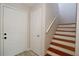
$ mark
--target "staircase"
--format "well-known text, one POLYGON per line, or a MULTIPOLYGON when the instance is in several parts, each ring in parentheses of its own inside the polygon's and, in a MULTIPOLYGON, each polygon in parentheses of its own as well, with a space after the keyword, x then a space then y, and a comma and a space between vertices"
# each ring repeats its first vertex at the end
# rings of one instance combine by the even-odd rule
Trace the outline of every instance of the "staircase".
POLYGON ((74 56, 75 54, 75 39, 76 33, 75 35, 76 31, 76 24, 74 23, 70 23, 68 24, 59 24, 55 34, 54 33, 53 38, 50 44, 49 43, 49 48, 47 49, 45 57, 46 56, 74 56))

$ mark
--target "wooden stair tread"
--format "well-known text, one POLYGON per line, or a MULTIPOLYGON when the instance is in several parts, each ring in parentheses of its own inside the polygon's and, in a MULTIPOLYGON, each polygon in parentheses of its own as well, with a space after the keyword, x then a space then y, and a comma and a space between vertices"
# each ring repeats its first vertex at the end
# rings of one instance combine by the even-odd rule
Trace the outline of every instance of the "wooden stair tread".
POLYGON ((56 33, 55 35, 66 36, 75 37, 75 35, 71 35, 65 34, 60 34, 56 33))
POLYGON ((73 56, 69 54, 61 51, 57 50, 53 48, 49 47, 48 50, 57 54, 61 56, 73 56))
POLYGON ((75 48, 68 46, 57 43, 53 42, 50 43, 50 44, 61 47, 62 48, 69 49, 67 50, 75 51, 75 48))
POLYGON ((75 32, 77 31, 71 30, 57 30, 55 31, 67 32, 75 32))
POLYGON ((65 24, 58 24, 61 25, 68 25, 75 24, 76 26, 76 23, 67 23, 65 24))
POLYGON ((57 27, 60 28, 77 28, 75 27, 57 27))
POLYGON ((75 41, 76 33, 75 35, 76 29, 76 23, 67 23, 65 24, 59 24, 58 28, 56 30, 55 34, 54 34, 52 39, 54 39, 50 42, 49 49, 48 47, 47 52, 45 56, 52 56, 50 55, 55 56, 73 56, 75 51, 75 41))
POLYGON ((61 39, 53 37, 53 39, 63 41, 73 43, 75 43, 75 41, 63 39, 61 39))

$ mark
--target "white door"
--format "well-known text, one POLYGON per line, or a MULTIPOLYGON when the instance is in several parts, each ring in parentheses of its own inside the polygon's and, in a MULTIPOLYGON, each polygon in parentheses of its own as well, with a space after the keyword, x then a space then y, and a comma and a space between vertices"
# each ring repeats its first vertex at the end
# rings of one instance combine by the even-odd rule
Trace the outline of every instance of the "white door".
POLYGON ((26 42, 25 37, 26 37, 25 34, 25 24, 26 20, 25 22, 26 19, 24 18, 25 16, 26 15, 22 12, 18 10, 6 7, 3 7, 4 12, 2 13, 4 14, 3 17, 4 31, 4 44, 3 49, 4 47, 4 55, 7 56, 15 55, 21 52, 25 51, 25 40, 26 42), (6 33, 6 34, 5 35, 5 33, 6 33), (6 38, 5 39, 5 37, 6 37, 6 38))
POLYGON ((31 32, 31 37, 30 35, 31 39, 30 42, 31 46, 30 44, 31 50, 32 50, 39 55, 41 54, 41 8, 39 8, 37 9, 32 11, 31 14, 31 29, 30 27, 31 31, 30 34, 31 32))

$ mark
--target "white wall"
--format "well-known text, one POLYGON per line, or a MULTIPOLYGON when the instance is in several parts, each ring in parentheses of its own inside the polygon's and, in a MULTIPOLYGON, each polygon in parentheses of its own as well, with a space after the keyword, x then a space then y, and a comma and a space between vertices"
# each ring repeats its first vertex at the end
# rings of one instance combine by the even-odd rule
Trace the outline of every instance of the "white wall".
POLYGON ((76 28, 76 40, 75 51, 75 55, 78 56, 79 56, 79 2, 77 5, 77 19, 76 23, 77 21, 76 28))
POLYGON ((44 15, 45 19, 45 30, 47 30, 54 19, 56 16, 56 19, 54 23, 53 23, 51 27, 47 33, 45 31, 45 50, 48 48, 51 41, 53 37, 53 33, 54 34, 57 27, 57 25, 59 22, 58 23, 59 19, 58 17, 59 15, 58 8, 58 4, 54 3, 47 3, 45 7, 45 17, 44 15))
POLYGON ((29 7, 29 6, 26 5, 28 4, 18 3, 2 3, 3 5, 10 6, 10 8, 19 9, 17 10, 27 11, 29 7))
MULTIPOLYGON (((54 18, 55 17, 59 15, 58 10, 58 5, 53 3, 49 3, 51 4, 47 3, 45 4, 39 4, 35 6, 34 5, 31 9, 31 13, 32 12, 36 10, 41 8, 41 12, 40 12, 42 17, 41 17, 40 21, 41 19, 41 24, 38 25, 41 25, 41 32, 40 30, 41 36, 41 40, 40 38, 41 42, 40 45, 42 45, 40 49, 42 49, 39 51, 43 53, 40 55, 44 55, 46 50, 48 47, 51 40, 49 37, 53 35, 51 34, 54 34, 55 31, 54 31, 57 25, 56 26, 57 23, 55 21, 55 25, 54 23, 55 27, 54 25, 46 35, 46 31, 49 26, 53 20, 54 18)), ((36 41, 35 43, 37 44, 36 41)), ((58 19, 57 18, 57 20, 58 20, 58 19)), ((36 24, 36 23, 35 22, 35 24, 36 24)), ((39 44, 38 43, 38 45, 39 45, 39 44)))
POLYGON ((61 21, 61 23, 75 23, 76 21, 76 4, 74 3, 59 3, 59 9, 61 21))
MULTIPOLYGON (((1 15, 0 17, 0 56, 1 54, 1 15)), ((1 14, 1 3, 0 5, 0 16, 1 14)))
POLYGON ((54 3, 47 3, 46 6, 46 25, 45 25, 47 30, 47 28, 48 28, 52 21, 53 21, 54 17, 58 17, 59 14, 58 9, 58 4, 54 3))

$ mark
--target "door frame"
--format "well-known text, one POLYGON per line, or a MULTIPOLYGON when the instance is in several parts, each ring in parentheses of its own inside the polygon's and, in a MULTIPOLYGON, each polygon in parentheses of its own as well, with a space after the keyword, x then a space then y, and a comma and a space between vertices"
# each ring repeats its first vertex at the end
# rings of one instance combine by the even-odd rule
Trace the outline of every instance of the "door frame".
POLYGON ((1 29, 1 48, 0 46, 1 50, 1 56, 4 56, 4 7, 6 7, 10 8, 10 6, 5 5, 7 4, 2 4, 2 2, 0 6, 1 8, 1 17, 0 15, 1 19, 0 21, 1 23, 1 27, 0 25, 1 29))
POLYGON ((4 50, 3 46, 4 48, 4 44, 3 33, 4 33, 3 26, 4 25, 3 20, 4 22, 3 18, 3 14, 4 8, 3 10, 4 5, 2 3, 0 7, 1 7, 1 21, 0 19, 1 23, 1 56, 5 55, 4 54, 4 50))
MULTIPOLYGON (((33 31, 32 28, 33 23, 31 21, 33 21, 31 17, 30 19, 30 51, 31 49, 35 54, 40 55, 40 53, 36 53, 34 49, 33 49, 31 45, 33 44, 32 41, 33 36, 37 37, 37 36, 32 34, 33 31)), ((40 9, 40 7, 38 7, 38 8, 32 11, 31 12, 30 17, 33 16, 33 12, 35 14, 36 11, 40 9)), ((40 30, 40 32, 41 32, 41 31, 40 30)), ((40 36, 41 36, 41 35, 40 34, 40 36)))
MULTIPOLYGON (((42 17, 41 24, 41 46, 42 44, 41 48, 41 52, 40 56, 44 56, 45 54, 45 33, 46 35, 45 30, 45 21, 46 9, 46 5, 44 4, 42 4, 41 9, 42 7, 41 11, 42 9, 41 14, 42 12, 41 17, 42 17)), ((31 18, 29 23, 30 25, 30 31, 29 29, 30 32, 30 36, 29 34, 30 40, 31 42, 31 18)), ((28 44, 31 45, 31 44, 32 43, 28 44)), ((31 46, 30 49, 31 51, 31 46)), ((38 6, 38 8, 39 8, 39 7, 38 6)))

